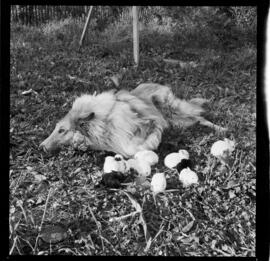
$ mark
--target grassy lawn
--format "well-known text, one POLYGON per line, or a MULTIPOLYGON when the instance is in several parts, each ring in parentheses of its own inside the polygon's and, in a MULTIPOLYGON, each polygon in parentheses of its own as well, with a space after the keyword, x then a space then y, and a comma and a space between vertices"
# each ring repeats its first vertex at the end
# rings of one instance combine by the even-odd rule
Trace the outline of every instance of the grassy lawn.
POLYGON ((133 67, 132 37, 130 24, 122 24, 109 27, 100 35, 90 29, 85 46, 79 53, 77 44, 84 24, 69 20, 53 22, 40 28, 11 25, 10 105, 10 254, 136 255, 225 256, 255 256, 256 143, 255 134, 256 108, 256 43, 248 34, 240 35, 226 46, 208 31, 192 31, 187 34, 177 33, 161 26, 142 28, 140 36, 141 62, 138 68, 133 67), (94 151, 81 152, 67 148, 51 157, 38 150, 38 146, 53 130, 56 122, 69 110, 75 97, 82 93, 101 92, 115 87, 109 78, 119 72, 124 74, 119 88, 131 90, 141 83, 152 82, 170 85, 177 96, 183 98, 203 97, 211 100, 205 117, 230 130, 225 134, 219 134, 206 127, 194 126, 184 130, 169 130, 164 133, 163 141, 157 152, 160 158, 158 165, 152 169, 152 174, 166 170, 162 160, 169 152, 187 148, 195 165, 194 169, 199 175, 199 185, 185 188, 179 183, 176 172, 167 171, 168 189, 178 189, 158 196, 156 208, 150 190, 139 187, 129 188, 131 199, 121 190, 114 191, 97 186, 101 180, 103 163, 106 153, 94 151), (238 142, 229 168, 225 168, 209 154, 212 143, 225 137, 233 139, 238 142), (57 235, 64 238, 59 242, 50 244, 41 239, 43 230, 50 225, 58 225, 62 230, 57 235), (185 68, 164 62, 163 58, 197 62, 198 66, 185 68), (143 221, 138 214, 118 220, 111 219, 135 212, 134 200, 142 206, 143 221), (21 93, 32 88, 35 92, 26 95, 21 93))

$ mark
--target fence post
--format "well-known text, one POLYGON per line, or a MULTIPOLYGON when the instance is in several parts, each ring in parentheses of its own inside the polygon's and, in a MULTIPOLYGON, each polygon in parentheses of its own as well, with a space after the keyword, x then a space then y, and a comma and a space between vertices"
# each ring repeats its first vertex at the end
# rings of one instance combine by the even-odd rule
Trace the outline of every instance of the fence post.
POLYGON ((93 6, 90 6, 90 7, 87 18, 86 23, 85 23, 83 31, 81 37, 79 44, 79 51, 81 47, 85 36, 86 30, 88 26, 90 19, 91 14, 92 12, 93 6))
POLYGON ((134 59, 136 66, 138 66, 139 60, 139 41, 138 24, 138 8, 137 6, 133 6, 133 43, 134 59))

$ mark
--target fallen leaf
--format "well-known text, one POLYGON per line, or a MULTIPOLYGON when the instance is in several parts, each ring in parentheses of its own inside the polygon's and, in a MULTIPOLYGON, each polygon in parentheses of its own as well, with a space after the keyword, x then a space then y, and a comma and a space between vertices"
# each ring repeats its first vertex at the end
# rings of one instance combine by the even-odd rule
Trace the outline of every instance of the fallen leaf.
POLYGON ((49 225, 51 226, 46 226, 42 231, 40 235, 41 239, 45 242, 48 243, 57 243, 61 241, 62 241, 67 238, 67 233, 66 229, 61 226, 57 225, 49 225))
POLYGON ((10 214, 14 214, 16 209, 15 208, 13 205, 10 207, 10 214))
POLYGON ((238 193, 242 190, 241 189, 238 185, 235 189, 235 192, 238 193))
POLYGON ((40 205, 44 203, 45 203, 45 201, 44 197, 41 196, 40 198, 39 196, 36 202, 32 202, 36 204, 34 205, 40 205))
POLYGON ((35 174, 33 175, 34 177, 34 183, 39 183, 43 181, 44 180, 46 180, 46 177, 43 175, 39 174, 35 174))
POLYGON ((39 94, 37 92, 32 89, 28 89, 30 90, 24 91, 20 94, 24 95, 28 95, 32 93, 37 94, 39 94))
POLYGON ((176 241, 180 241, 184 236, 183 237, 182 233, 178 232, 175 232, 174 234, 173 232, 172 239, 176 241))
POLYGON ((190 243, 195 239, 192 237, 188 237, 186 238, 182 238, 181 241, 183 243, 190 243))
POLYGON ((25 168, 29 171, 32 171, 33 169, 33 167, 28 166, 25 168))
POLYGON ((49 184, 50 185, 48 181, 46 180, 42 180, 35 190, 35 194, 45 193, 49 188, 49 184))
POLYGON ((136 191, 136 189, 132 186, 128 186, 126 189, 129 193, 134 194, 136 191))
POLYGON ((227 251, 228 251, 228 246, 226 245, 222 245, 221 249, 222 247, 222 250, 227 251))
POLYGON ((230 190, 229 193, 229 197, 232 198, 236 197, 236 196, 233 190, 230 190))
POLYGON ((120 85, 119 80, 120 77, 117 75, 110 77, 111 81, 113 82, 116 87, 118 87, 120 85))
POLYGON ((77 168, 74 172, 74 174, 76 174, 80 172, 81 171, 81 167, 77 168))
MULTIPOLYGON (((149 240, 152 241, 151 237, 148 231, 146 222, 144 218, 142 213, 140 213, 140 219, 139 219, 141 224, 142 224, 144 232, 146 243, 147 241, 147 244, 148 246, 149 240)), ((150 245, 149 246, 150 248, 150 245)))
POLYGON ((124 191, 122 191, 123 193, 127 195, 127 196, 131 202, 133 206, 136 210, 136 211, 141 212, 142 212, 142 208, 138 202, 130 195, 124 191))
POLYGON ((187 224, 182 230, 183 233, 186 233, 190 231, 194 224, 194 220, 193 220, 187 224))
POLYGON ((226 188, 225 186, 224 189, 228 189, 239 186, 239 184, 232 180, 230 180, 227 184, 226 188))
POLYGON ((211 242, 211 249, 215 250, 215 246, 217 242, 218 241, 214 240, 211 242))

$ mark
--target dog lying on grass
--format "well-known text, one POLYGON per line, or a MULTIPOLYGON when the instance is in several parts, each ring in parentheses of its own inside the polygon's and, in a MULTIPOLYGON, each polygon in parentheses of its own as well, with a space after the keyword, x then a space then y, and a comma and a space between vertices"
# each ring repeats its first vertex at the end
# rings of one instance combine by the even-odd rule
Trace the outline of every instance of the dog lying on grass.
POLYGON ((71 145, 78 148, 89 148, 93 150, 100 150, 111 151, 122 155, 127 158, 131 157, 139 151, 144 150, 156 150, 161 141, 164 129, 171 127, 185 128, 198 122, 203 125, 208 126, 218 131, 226 131, 226 129, 216 125, 205 119, 201 116, 203 110, 202 106, 207 100, 199 98, 192 99, 188 101, 179 99, 174 95, 169 87, 152 83, 139 84, 140 85, 130 92, 123 90, 117 92, 113 90, 104 92, 97 95, 83 95, 75 100, 71 109, 56 125, 55 129, 47 139, 43 141, 40 145, 45 151, 52 151, 64 145, 71 145))

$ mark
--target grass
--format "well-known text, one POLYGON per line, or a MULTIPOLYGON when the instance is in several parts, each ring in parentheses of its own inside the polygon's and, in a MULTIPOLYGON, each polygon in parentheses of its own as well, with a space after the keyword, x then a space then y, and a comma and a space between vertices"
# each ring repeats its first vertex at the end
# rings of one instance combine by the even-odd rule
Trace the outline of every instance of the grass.
POLYGON ((211 35, 210 28, 205 28, 205 39, 201 39, 197 30, 179 34, 165 22, 166 27, 150 24, 141 28, 141 62, 139 68, 134 68, 132 60, 132 37, 129 24, 121 21, 99 35, 90 29, 86 41, 86 45, 81 52, 77 52, 78 42, 83 25, 69 20, 51 23, 39 28, 11 25, 10 117, 10 254, 114 255, 219 256, 255 256, 255 228, 256 142, 255 138, 256 102, 256 43, 249 41, 234 41, 231 48, 224 50, 223 45, 211 35), (185 130, 167 130, 158 152, 161 161, 152 172, 165 170, 163 163, 164 155, 179 148, 184 148, 189 151, 200 179, 199 185, 184 189, 173 171, 167 171, 168 189, 178 189, 158 196, 156 208, 149 189, 130 189, 133 201, 125 193, 96 187, 101 179, 105 153, 96 151, 78 152, 67 148, 51 158, 38 150, 38 145, 53 129, 57 121, 68 111, 75 96, 86 92, 103 91, 114 87, 109 77, 125 70, 120 88, 132 89, 142 82, 154 82, 170 85, 175 93, 181 98, 201 97, 213 100, 208 106, 207 117, 217 124, 230 128, 226 137, 237 140, 237 146, 229 169, 224 169, 210 154, 210 147, 213 142, 225 136, 214 132, 205 127, 195 126, 185 130), (40 238, 45 227, 52 224, 62 226, 66 232, 64 240, 55 244, 46 243, 40 238), (163 57, 187 61, 195 61, 201 65, 195 68, 182 68, 162 62, 163 57), (134 200, 142 207, 143 220, 138 213, 122 219, 116 219, 136 211, 134 200), (31 88, 38 93, 25 96, 20 93, 31 88))

